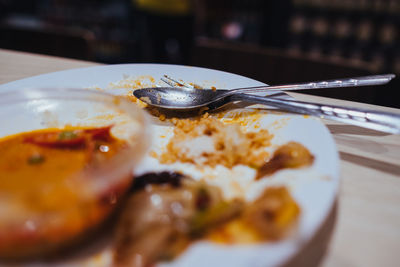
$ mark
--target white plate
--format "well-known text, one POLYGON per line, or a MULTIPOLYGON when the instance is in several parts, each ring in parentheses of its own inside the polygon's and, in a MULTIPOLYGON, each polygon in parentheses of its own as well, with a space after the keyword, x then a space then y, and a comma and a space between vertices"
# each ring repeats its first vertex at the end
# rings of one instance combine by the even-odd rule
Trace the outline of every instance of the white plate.
MULTIPOLYGON (((231 185, 232 179, 245 188, 245 198, 250 199, 255 198, 264 187, 273 184, 286 184, 290 189, 292 194, 301 207, 301 214, 299 226, 296 234, 284 240, 278 242, 258 245, 222 246, 205 242, 195 243, 173 262, 164 265, 183 266, 275 266, 283 264, 299 251, 315 233, 326 218, 334 203, 338 189, 339 177, 339 160, 334 141, 326 127, 317 119, 300 115, 278 113, 264 107, 258 116, 249 115, 241 121, 247 123, 247 129, 256 131, 255 124, 259 127, 266 128, 274 134, 271 151, 278 145, 291 141, 297 141, 306 146, 316 158, 314 164, 309 168, 297 170, 284 170, 279 172, 271 178, 261 180, 256 182, 251 179, 252 172, 244 167, 236 167, 232 171, 221 167, 216 170, 209 170, 210 174, 219 177, 212 182, 221 186, 228 198, 236 194, 231 185)), ((56 72, 11 82, 0 86, 0 91, 13 90, 28 87, 61 87, 84 88, 101 88, 108 92, 116 94, 128 94, 131 90, 124 89, 115 89, 115 84, 110 86, 110 82, 117 82, 129 75, 151 85, 149 77, 153 77, 156 83, 164 74, 207 87, 229 88, 264 85, 263 83, 241 76, 224 72, 202 68, 183 66, 151 64, 125 64, 94 67, 56 72)), ((183 164, 176 164, 165 166, 159 164, 157 160, 149 156, 145 159, 137 173, 167 169, 179 170, 199 179, 203 174, 194 167, 183 164)), ((159 151, 167 141, 172 132, 170 127, 156 122, 153 126, 154 141, 152 150, 159 151), (160 138, 161 134, 167 137, 160 138)), ((241 112, 245 114, 245 110, 237 110, 233 113, 241 112)), ((105 262, 110 260, 104 257, 105 262)), ((226 117, 230 116, 229 112, 226 117)))

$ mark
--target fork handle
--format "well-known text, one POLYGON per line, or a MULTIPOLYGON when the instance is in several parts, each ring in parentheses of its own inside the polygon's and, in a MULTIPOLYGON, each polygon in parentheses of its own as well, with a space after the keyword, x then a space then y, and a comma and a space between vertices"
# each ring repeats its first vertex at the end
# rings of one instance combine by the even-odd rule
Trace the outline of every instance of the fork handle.
POLYGON ((349 87, 362 86, 379 85, 386 84, 396 76, 393 74, 384 74, 382 75, 376 75, 359 77, 340 79, 321 81, 308 82, 304 83, 292 84, 269 86, 261 86, 244 88, 240 88, 234 89, 229 91, 229 94, 238 93, 246 93, 267 92, 273 90, 280 90, 284 91, 313 89, 330 88, 349 87))
POLYGON ((395 134, 400 134, 400 114, 356 108, 352 108, 336 105, 327 105, 309 102, 285 100, 269 97, 263 97, 245 94, 237 94, 232 96, 232 100, 248 101, 254 103, 264 104, 286 110, 292 112, 309 115, 355 125, 380 131, 395 134))

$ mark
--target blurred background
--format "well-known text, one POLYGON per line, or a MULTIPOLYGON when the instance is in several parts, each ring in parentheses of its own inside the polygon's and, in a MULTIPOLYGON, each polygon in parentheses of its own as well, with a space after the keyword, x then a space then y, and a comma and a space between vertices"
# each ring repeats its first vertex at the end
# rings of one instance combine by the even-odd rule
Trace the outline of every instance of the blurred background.
MULTIPOLYGON (((223 70, 247 76, 269 84, 275 84, 385 73, 394 73, 400 76, 400 0, 182 0, 0 0, 0 48, 46 54, 111 64, 122 63, 165 63, 193 65, 223 70)), ((376 88, 372 87, 316 90, 307 93, 400 108, 400 101, 395 97, 400 89, 399 77, 388 85, 376 88)))

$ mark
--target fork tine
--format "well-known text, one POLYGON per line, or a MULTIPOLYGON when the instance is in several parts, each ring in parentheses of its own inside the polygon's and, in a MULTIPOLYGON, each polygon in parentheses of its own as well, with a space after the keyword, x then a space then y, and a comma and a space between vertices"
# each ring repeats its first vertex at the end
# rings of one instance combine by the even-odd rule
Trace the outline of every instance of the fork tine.
POLYGON ((177 81, 177 80, 172 78, 167 75, 164 74, 164 77, 160 79, 165 82, 171 86, 177 87, 176 86, 180 87, 184 87, 192 89, 195 87, 182 81, 177 81))
POLYGON ((179 80, 174 79, 167 75, 164 75, 164 76, 161 80, 173 87, 175 86, 182 87, 190 89, 203 89, 203 87, 197 84, 193 83, 187 83, 182 80, 177 81, 179 80))
POLYGON ((177 87, 177 84, 174 82, 173 82, 170 80, 163 77, 161 78, 160 79, 160 80, 172 87, 177 87))

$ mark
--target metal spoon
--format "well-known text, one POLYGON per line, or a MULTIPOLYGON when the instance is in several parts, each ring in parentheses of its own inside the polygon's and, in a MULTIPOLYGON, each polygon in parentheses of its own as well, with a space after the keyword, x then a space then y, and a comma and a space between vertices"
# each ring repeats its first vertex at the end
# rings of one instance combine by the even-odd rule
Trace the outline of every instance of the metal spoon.
POLYGON ((179 111, 191 111, 204 108, 209 109, 215 109, 233 101, 243 101, 268 105, 296 113, 311 115, 323 118, 334 120, 380 131, 398 134, 400 133, 400 114, 392 113, 333 105, 326 105, 315 103, 280 99, 271 97, 262 97, 254 95, 242 94, 242 92, 265 92, 278 87, 281 88, 276 90, 296 88, 291 90, 318 88, 328 88, 350 86, 376 85, 386 83, 396 76, 392 74, 386 75, 371 76, 342 80, 336 80, 290 85, 270 86, 243 88, 228 90, 223 90, 193 89, 170 87, 161 87, 138 89, 133 92, 134 96, 154 107, 179 111))

